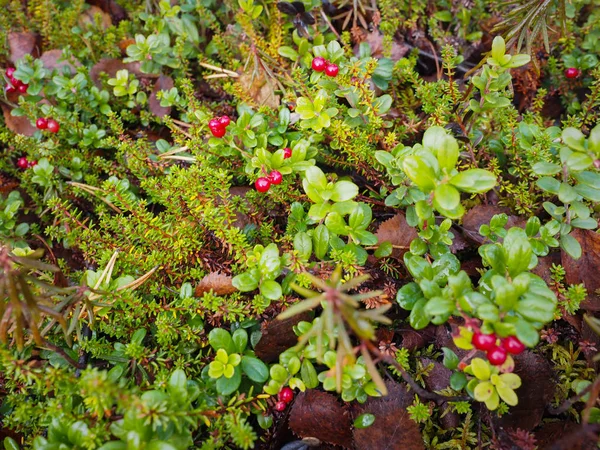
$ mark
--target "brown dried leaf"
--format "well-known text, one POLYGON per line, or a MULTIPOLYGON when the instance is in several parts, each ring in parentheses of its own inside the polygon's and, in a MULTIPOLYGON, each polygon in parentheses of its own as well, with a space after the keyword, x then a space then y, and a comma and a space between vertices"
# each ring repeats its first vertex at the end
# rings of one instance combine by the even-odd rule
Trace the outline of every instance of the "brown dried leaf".
POLYGON ((103 31, 112 25, 111 16, 100 8, 96 6, 91 6, 81 14, 78 20, 78 24, 81 28, 85 29, 89 27, 96 27, 96 15, 100 16, 100 25, 103 31))
POLYGON ((406 409, 413 401, 414 395, 406 390, 405 386, 399 383, 387 382, 388 395, 380 398, 370 398, 365 404, 358 407, 355 413, 355 417, 361 414, 368 413, 375 415, 375 421, 370 427, 359 429, 354 429, 354 442, 356 450, 424 450, 424 446, 422 437, 417 424, 410 419, 406 409))
POLYGON ((436 326, 430 324, 425 328, 420 330, 416 330, 410 327, 399 330, 399 333, 402 337, 402 347, 407 348, 410 352, 424 347, 433 341, 436 336, 436 326))
POLYGON ((39 50, 37 45, 38 35, 31 32, 12 32, 8 34, 8 41, 10 52, 10 56, 9 58, 11 62, 15 63, 26 55, 30 54, 35 57, 39 56, 39 50))
POLYGON ((531 272, 539 276, 543 279, 549 284, 551 280, 551 274, 550 269, 553 264, 561 264, 561 256, 559 252, 554 252, 546 256, 538 258, 538 265, 531 272))
POLYGON ((25 116, 21 116, 17 117, 11 115, 11 108, 4 104, 0 104, 2 109, 4 118, 7 128, 16 133, 26 136, 31 136, 35 133, 36 129, 31 123, 29 119, 25 116))
POLYGON ((289 418, 289 428, 297 435, 303 438, 314 437, 324 442, 340 446, 348 449, 352 448, 352 433, 350 416, 346 408, 339 403, 336 396, 326 392, 311 389, 297 395, 292 407, 289 418))
POLYGON ((579 424, 569 421, 554 422, 546 423, 535 433, 537 448, 541 450, 594 450, 598 448, 593 435, 585 433, 585 429, 579 424))
POLYGON ((553 379, 553 372, 548 362, 545 358, 530 351, 527 351, 515 357, 515 373, 521 377, 522 382, 522 386, 516 390, 519 400, 518 405, 511 407, 510 414, 505 415, 499 420, 502 427, 515 429, 520 428, 529 431, 539 425, 543 416, 545 408, 553 397, 555 388, 555 383, 553 379))
POLYGON ((479 229, 481 225, 488 224, 494 215, 503 213, 508 215, 508 222, 506 226, 507 229, 516 226, 520 226, 524 224, 524 220, 516 216, 510 214, 510 209, 491 205, 477 205, 468 211, 463 218, 464 237, 472 241, 477 244, 482 244, 485 238, 479 234, 479 229))
POLYGON ((261 337, 254 349, 256 356, 266 362, 271 362, 276 361, 281 353, 291 347, 297 344, 298 338, 293 330, 294 326, 301 321, 309 321, 311 316, 308 312, 284 320, 280 320, 274 319, 263 327, 261 337))
MULTIPOLYGON (((383 46, 383 35, 377 30, 368 33, 364 42, 367 42, 370 46, 372 56, 378 59, 384 57, 383 46)), ((411 47, 404 43, 400 43, 395 39, 392 44, 390 59, 397 61, 401 59, 409 53, 411 49, 411 47)), ((355 56, 359 56, 359 45, 356 45, 354 49, 355 56)))
POLYGON ((565 269, 566 273, 566 282, 570 284, 576 284, 583 283, 587 289, 588 297, 585 301, 581 303, 581 307, 589 311, 596 311, 600 310, 600 296, 596 294, 600 287, 600 277, 598 271, 600 264, 600 234, 590 230, 574 229, 571 234, 580 244, 582 248, 582 255, 578 260, 574 260, 564 252, 562 252, 562 265, 565 269))
POLYGON ((227 295, 236 292, 236 288, 232 284, 232 276, 222 274, 218 272, 211 272, 203 278, 195 288, 195 296, 199 297, 208 292, 213 291, 217 295, 227 295))
MULTIPOLYGON (((422 358, 421 361, 424 367, 427 367, 431 364, 433 364, 433 368, 428 375, 424 379, 427 389, 431 391, 437 391, 445 389, 450 385, 450 378, 452 374, 451 370, 446 368, 442 363, 426 358, 422 358)), ((460 417, 455 411, 451 411, 440 417, 440 421, 444 429, 449 429, 454 428, 460 425, 460 417)), ((441 401, 437 401, 438 404, 443 411, 448 408, 447 402, 441 401)))
POLYGON ((280 97, 275 94, 275 86, 273 81, 268 81, 262 73, 258 76, 253 77, 252 73, 243 73, 239 76, 238 81, 242 87, 252 98, 256 102, 257 106, 267 106, 276 109, 280 106, 280 97))
POLYGON ((94 65, 90 71, 90 76, 93 82, 99 87, 101 86, 100 73, 106 73, 110 78, 114 78, 119 70, 125 69, 137 76, 146 75, 141 73, 140 62, 125 63, 120 59, 112 59, 106 58, 101 60, 94 65))
POLYGON ((386 241, 390 242, 395 246, 403 248, 394 248, 392 252, 392 257, 399 259, 401 259, 408 249, 412 240, 418 237, 416 230, 408 225, 404 216, 401 212, 391 218, 380 224, 376 234, 379 243, 386 241))
POLYGON ((100 8, 104 12, 109 14, 112 19, 113 23, 117 24, 121 21, 127 19, 127 13, 125 9, 121 6, 114 0, 87 0, 87 3, 100 8))
POLYGON ((149 108, 150 112, 159 117, 163 117, 171 113, 171 107, 164 107, 160 105, 160 101, 157 97, 157 93, 160 91, 167 91, 174 87, 174 83, 173 79, 169 76, 160 75, 160 76, 155 83, 152 91, 150 96, 148 100, 149 108))
POLYGON ((68 61, 59 61, 62 56, 62 50, 58 49, 55 49, 44 52, 40 58, 45 68, 51 71, 55 69, 59 70, 62 73, 64 67, 68 67, 71 73, 74 74, 76 70, 75 66, 80 66, 79 61, 75 61, 74 65, 68 61))

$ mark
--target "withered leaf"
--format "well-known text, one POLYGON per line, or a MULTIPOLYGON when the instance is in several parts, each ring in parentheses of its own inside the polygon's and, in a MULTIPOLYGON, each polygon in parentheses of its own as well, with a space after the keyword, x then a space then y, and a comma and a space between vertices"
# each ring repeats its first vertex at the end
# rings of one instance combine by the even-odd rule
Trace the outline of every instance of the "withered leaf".
POLYGON ((96 16, 100 16, 100 27, 104 30, 111 26, 112 24, 111 16, 100 8, 92 5, 85 11, 80 15, 78 20, 78 24, 81 28, 96 27, 96 16))
POLYGON ((117 24, 121 21, 127 19, 127 13, 125 9, 114 0, 87 0, 87 3, 100 8, 104 12, 109 14, 115 24, 117 24))
POLYGON ((256 77, 251 73, 242 73, 237 80, 243 88, 245 92, 249 94, 258 106, 267 106, 275 109, 279 107, 280 101, 280 97, 275 94, 275 85, 273 81, 268 81, 262 73, 256 77))
POLYGON ((280 354, 289 348, 297 344, 298 338, 292 328, 298 323, 302 321, 308 321, 312 318, 310 312, 306 312, 285 320, 281 320, 273 319, 263 328, 261 337, 254 349, 257 357, 266 362, 272 362, 277 361, 280 354))
POLYGON ((596 294, 600 287, 600 276, 598 272, 598 268, 600 264, 600 234, 590 230, 574 229, 571 234, 580 244, 582 248, 582 255, 578 260, 574 260, 564 252, 562 252, 562 265, 565 269, 566 273, 566 282, 570 284, 578 284, 583 283, 587 289, 588 297, 585 301, 581 303, 581 308, 591 311, 596 311, 600 310, 600 296, 596 294))
POLYGON ((392 257, 399 259, 408 251, 411 241, 418 237, 417 232, 414 228, 409 226, 403 214, 399 213, 391 218, 381 223, 376 233, 379 243, 389 241, 395 247, 392 252, 392 257))
POLYGON ((106 58, 101 60, 94 65, 90 71, 90 76, 93 82, 99 87, 101 86, 100 77, 99 78, 100 73, 106 73, 110 78, 114 78, 119 70, 125 69, 137 76, 144 75, 141 71, 139 62, 125 63, 120 59, 114 59, 106 58))
POLYGON ((12 32, 8 34, 8 41, 10 52, 10 61, 15 63, 26 55, 30 54, 35 57, 39 56, 37 40, 38 40, 38 35, 31 32, 12 32))
POLYGON ((16 117, 11 115, 11 108, 6 105, 0 104, 2 109, 4 118, 7 128, 16 133, 27 136, 31 136, 35 133, 36 129, 31 123, 29 119, 25 116, 20 116, 16 117))
POLYGON ((211 272, 203 278, 195 288, 195 296, 199 297, 208 292, 213 291, 217 295, 227 295, 236 292, 236 288, 232 284, 232 277, 218 272, 211 272))
POLYGON ((304 438, 312 437, 327 443, 341 446, 348 449, 352 448, 352 438, 351 419, 347 409, 337 399, 335 395, 317 390, 310 389, 297 396, 290 411, 289 424, 290 429, 298 436, 304 438))
POLYGON ((160 105, 160 101, 157 97, 158 91, 167 91, 174 87, 174 83, 173 79, 169 76, 160 75, 160 77, 156 81, 150 96, 148 100, 149 110, 155 115, 159 117, 163 117, 171 113, 171 107, 165 107, 160 105))
POLYGON ((40 58, 45 68, 51 71, 55 69, 62 73, 64 67, 68 67, 71 73, 74 74, 76 70, 75 66, 79 66, 81 65, 78 61, 74 61, 74 64, 66 60, 60 61, 62 57, 62 50, 58 49, 55 49, 44 52, 40 58))
MULTIPOLYGON (((371 55, 375 58, 379 59, 384 57, 383 34, 378 30, 374 30, 366 35, 366 39, 364 41, 370 45, 371 51, 371 55)), ((393 61, 397 61, 401 59, 409 53, 412 47, 404 43, 399 43, 395 38, 392 43, 390 58, 393 61)), ((359 45, 356 45, 354 49, 355 56, 359 56, 359 45)))
POLYGON ((508 222, 506 226, 507 229, 516 226, 524 225, 524 221, 517 216, 510 215, 510 209, 491 205, 477 205, 468 211, 463 218, 464 237, 475 243, 480 244, 484 242, 485 238, 479 234, 479 229, 481 225, 488 224, 494 215, 501 214, 508 214, 508 222))

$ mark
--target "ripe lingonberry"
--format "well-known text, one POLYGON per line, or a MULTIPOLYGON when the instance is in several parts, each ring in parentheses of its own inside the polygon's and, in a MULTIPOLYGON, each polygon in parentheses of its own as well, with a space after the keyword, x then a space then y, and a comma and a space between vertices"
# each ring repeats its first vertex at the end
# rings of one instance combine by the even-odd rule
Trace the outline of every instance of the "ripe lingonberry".
POLYGON ((255 182, 255 184, 256 190, 263 193, 268 191, 271 185, 271 183, 268 179, 264 177, 259 177, 255 182))
POLYGON ((504 348, 500 347, 494 347, 487 352, 487 357, 489 361, 492 365, 497 365, 495 366, 502 365, 506 361, 507 357, 507 352, 504 348))
POLYGON ((321 72, 325 70, 327 66, 327 61, 323 58, 318 56, 312 59, 312 69, 318 72, 321 72))
POLYGON ((231 122, 230 118, 226 115, 222 116, 218 119, 218 120, 221 126, 227 127, 230 123, 231 122))
POLYGON ((339 71, 339 67, 335 64, 331 64, 328 64, 325 69, 325 74, 330 77, 336 77, 339 71))
POLYGON ((510 336, 502 340, 502 347, 508 352, 512 354, 517 355, 523 352, 526 348, 524 344, 515 336, 510 336))
POLYGON ((286 402, 280 401, 276 403, 274 409, 277 411, 281 412, 285 410, 287 406, 286 402))
POLYGON ((28 164, 29 167, 35 167, 33 166, 37 165, 37 161, 35 160, 31 161, 28 164))
POLYGON ((29 163, 26 157, 20 157, 17 161, 17 166, 21 169, 26 169, 29 165, 29 163))
POLYGON ((216 128, 220 128, 222 127, 220 122, 219 119, 214 118, 216 119, 211 119, 208 124, 209 128, 212 129, 216 128))
POLYGON ((571 67, 572 68, 568 68, 565 70, 565 74, 566 78, 573 79, 579 77, 580 73, 579 69, 571 67))
POLYGON ((213 128, 210 129, 213 136, 219 138, 223 137, 225 135, 226 131, 225 127, 221 126, 213 128))
POLYGON ((38 118, 36 121, 36 127, 41 130, 47 129, 48 127, 48 120, 45 118, 38 118))
POLYGON ((60 126, 58 122, 53 119, 48 119, 47 122, 47 130, 53 133, 58 133, 60 126))
POLYGON ((10 67, 6 69, 5 73, 8 78, 11 79, 13 78, 13 75, 16 69, 14 67, 10 67))
POLYGON ((280 391, 278 395, 279 400, 285 402, 285 403, 289 403, 293 400, 294 396, 293 390, 289 387, 285 387, 280 390, 280 391))
POLYGON ((284 159, 287 159, 291 157, 292 156, 292 152, 291 148, 287 147, 286 146, 283 150, 283 153, 284 159))
POLYGON ((22 84, 21 82, 17 88, 18 92, 23 94, 27 92, 28 89, 28 85, 26 84, 22 84))
POLYGON ((486 351, 490 350, 495 347, 496 341, 496 337, 494 334, 488 335, 476 332, 475 332, 472 339, 472 343, 477 349, 481 350, 486 351))
POLYGON ((277 185, 281 184, 282 180, 282 175, 279 171, 275 170, 271 171, 267 178, 272 184, 277 185))
POLYGON ((5 91, 7 94, 12 93, 17 91, 17 89, 11 84, 7 84, 5 88, 5 91))

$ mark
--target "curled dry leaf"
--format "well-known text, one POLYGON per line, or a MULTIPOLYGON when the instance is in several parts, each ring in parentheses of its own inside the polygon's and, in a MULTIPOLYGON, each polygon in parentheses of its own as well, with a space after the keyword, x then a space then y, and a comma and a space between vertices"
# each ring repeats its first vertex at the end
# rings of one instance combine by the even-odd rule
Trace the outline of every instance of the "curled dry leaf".
POLYGON ((468 211, 463 218, 464 237, 479 245, 483 243, 485 238, 479 234, 479 229, 481 225, 488 224, 494 215, 501 214, 508 214, 508 222, 506 226, 507 229, 516 226, 524 226, 524 221, 517 216, 510 215, 510 209, 491 205, 477 205, 468 211))
POLYGON ((302 393, 298 394, 290 412, 289 427, 298 436, 304 438, 314 437, 324 442, 340 446, 349 449, 353 447, 352 440, 351 420, 347 410, 337 399, 335 395, 325 392, 310 389, 302 393))
MULTIPOLYGON (((366 39, 363 40, 370 45, 372 56, 378 59, 384 57, 383 34, 376 29, 366 35, 366 39)), ((392 45, 390 56, 390 59, 394 61, 398 61, 408 54, 412 50, 410 46, 404 43, 400 43, 394 38, 392 45)), ((359 56, 359 45, 356 45, 354 49, 355 56, 359 56)))
POLYGON ((80 15, 78 20, 78 24, 81 28, 96 27, 96 16, 100 16, 100 27, 104 30, 112 25, 112 20, 110 15, 97 6, 91 6, 80 15))
POLYGON ((266 362, 272 362, 276 361, 281 353, 291 347, 297 344, 298 338, 292 328, 298 323, 302 321, 307 321, 311 320, 311 315, 308 311, 285 320, 281 320, 273 319, 263 328, 261 337, 254 349, 256 356, 266 362))
POLYGON ((580 243, 582 250, 582 255, 578 260, 574 260, 564 252, 562 252, 562 265, 565 269, 566 273, 566 282, 570 284, 578 284, 583 283, 587 289, 588 297, 585 301, 581 303, 581 308, 591 311, 600 311, 600 296, 596 293, 600 288, 600 275, 598 271, 600 264, 600 234, 590 230, 574 229, 570 234, 580 243))
POLYGON ((273 81, 268 81, 262 73, 258 76, 253 77, 252 73, 241 73, 238 80, 244 91, 248 93, 252 98, 256 102, 257 106, 267 106, 276 109, 279 107, 280 101, 280 97, 275 94, 275 85, 273 81))
POLYGON ((217 295, 227 295, 236 292, 236 288, 232 284, 232 277, 218 272, 211 272, 203 278, 195 288, 195 296, 199 297, 208 292, 213 291, 217 295))
MULTIPOLYGON (((439 362, 426 358, 422 358, 421 362, 425 368, 426 367, 433 363, 433 368, 424 379, 426 386, 429 391, 439 391, 447 388, 450 384, 450 378, 452 375, 452 371, 439 362)), ((459 414, 451 410, 439 419, 444 429, 449 429, 454 428, 460 425, 460 418, 459 414)), ((443 410, 447 409, 448 405, 445 401, 436 402, 441 406, 443 410)))
POLYGON ((174 80, 169 76, 161 75, 156 81, 153 88, 148 100, 149 110, 155 115, 159 117, 163 117, 170 114, 171 110, 171 107, 165 107, 160 105, 160 101, 157 97, 158 91, 167 91, 174 87, 174 80))
POLYGON ((36 130, 36 128, 31 124, 29 119, 25 116, 20 116, 16 117, 11 115, 11 108, 3 104, 0 104, 3 114, 4 118, 7 128, 16 133, 26 136, 33 136, 36 130))
POLYGON ((394 247, 391 256, 400 260, 408 250, 412 240, 418 237, 417 232, 413 227, 410 227, 406 221, 404 214, 400 213, 381 223, 376 233, 379 243, 389 241, 394 247))
POLYGON ((38 41, 38 35, 31 32, 13 32, 8 34, 8 41, 10 52, 10 56, 9 58, 12 63, 15 63, 26 55, 30 54, 35 57, 39 56, 38 41))
POLYGON ((87 3, 99 8, 104 12, 110 15, 113 23, 117 24, 121 21, 127 19, 127 12, 122 6, 118 4, 116 0, 87 0, 87 3))
POLYGON ((55 69, 59 70, 62 73, 64 67, 68 67, 71 73, 74 74, 76 71, 76 67, 82 65, 76 60, 72 63, 69 61, 61 60, 62 56, 62 50, 58 49, 54 49, 44 52, 40 58, 45 68, 51 71, 55 69))
POLYGON ((90 76, 93 82, 99 87, 101 86, 100 73, 106 73, 110 78, 114 78, 119 70, 125 69, 137 76, 143 75, 150 78, 150 75, 143 74, 140 69, 140 62, 125 63, 120 59, 114 59, 106 58, 101 60, 94 65, 90 71, 90 76))

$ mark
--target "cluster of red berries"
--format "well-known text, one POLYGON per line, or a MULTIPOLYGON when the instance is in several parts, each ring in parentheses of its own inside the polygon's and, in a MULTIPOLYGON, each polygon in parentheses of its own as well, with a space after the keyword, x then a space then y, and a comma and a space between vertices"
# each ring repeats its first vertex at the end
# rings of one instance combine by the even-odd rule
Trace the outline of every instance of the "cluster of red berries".
POLYGON ((312 59, 312 69, 318 72, 322 72, 324 71, 327 76, 332 77, 336 77, 339 71, 339 67, 336 64, 332 63, 321 57, 318 56, 312 59))
POLYGON ((567 68, 565 71, 565 74, 566 78, 572 79, 577 78, 580 76, 581 72, 579 69, 572 67, 571 68, 567 68))
POLYGON ((6 76, 9 80, 9 83, 6 88, 6 93, 18 92, 22 94, 26 93, 28 88, 28 84, 26 84, 19 80, 14 77, 14 73, 16 69, 12 67, 8 67, 5 72, 6 76))
POLYGON ((25 170, 26 169, 35 166, 38 162, 34 160, 32 161, 27 161, 29 160, 25 157, 20 157, 17 161, 17 166, 21 169, 25 170))
POLYGON ((293 400, 294 396, 293 390, 289 387, 285 387, 280 390, 278 397, 279 401, 275 405, 275 410, 280 412, 284 411, 289 403, 293 400))
POLYGON ((479 332, 475 332, 472 339, 472 344, 478 349, 486 352, 489 362, 493 365, 502 365, 506 360, 509 353, 517 355, 523 352, 526 347, 517 337, 511 336, 501 339, 501 346, 496 345, 498 337, 494 334, 484 334, 479 332))
POLYGON ((214 137, 220 138, 224 136, 226 132, 227 127, 231 122, 230 118, 226 115, 219 117, 215 118, 209 121, 209 127, 211 132, 214 137))
POLYGON ((47 130, 53 133, 58 133, 60 127, 59 123, 55 120, 51 118, 38 118, 36 121, 36 127, 40 130, 47 130))
MULTIPOLYGON (((277 185, 281 184, 283 178, 281 173, 277 170, 273 170, 265 177, 259 177, 255 182, 255 186, 257 190, 262 193, 267 192, 272 184, 277 185)), ((288 159, 292 156, 292 152, 291 148, 287 147, 283 149, 284 159, 288 159)))

